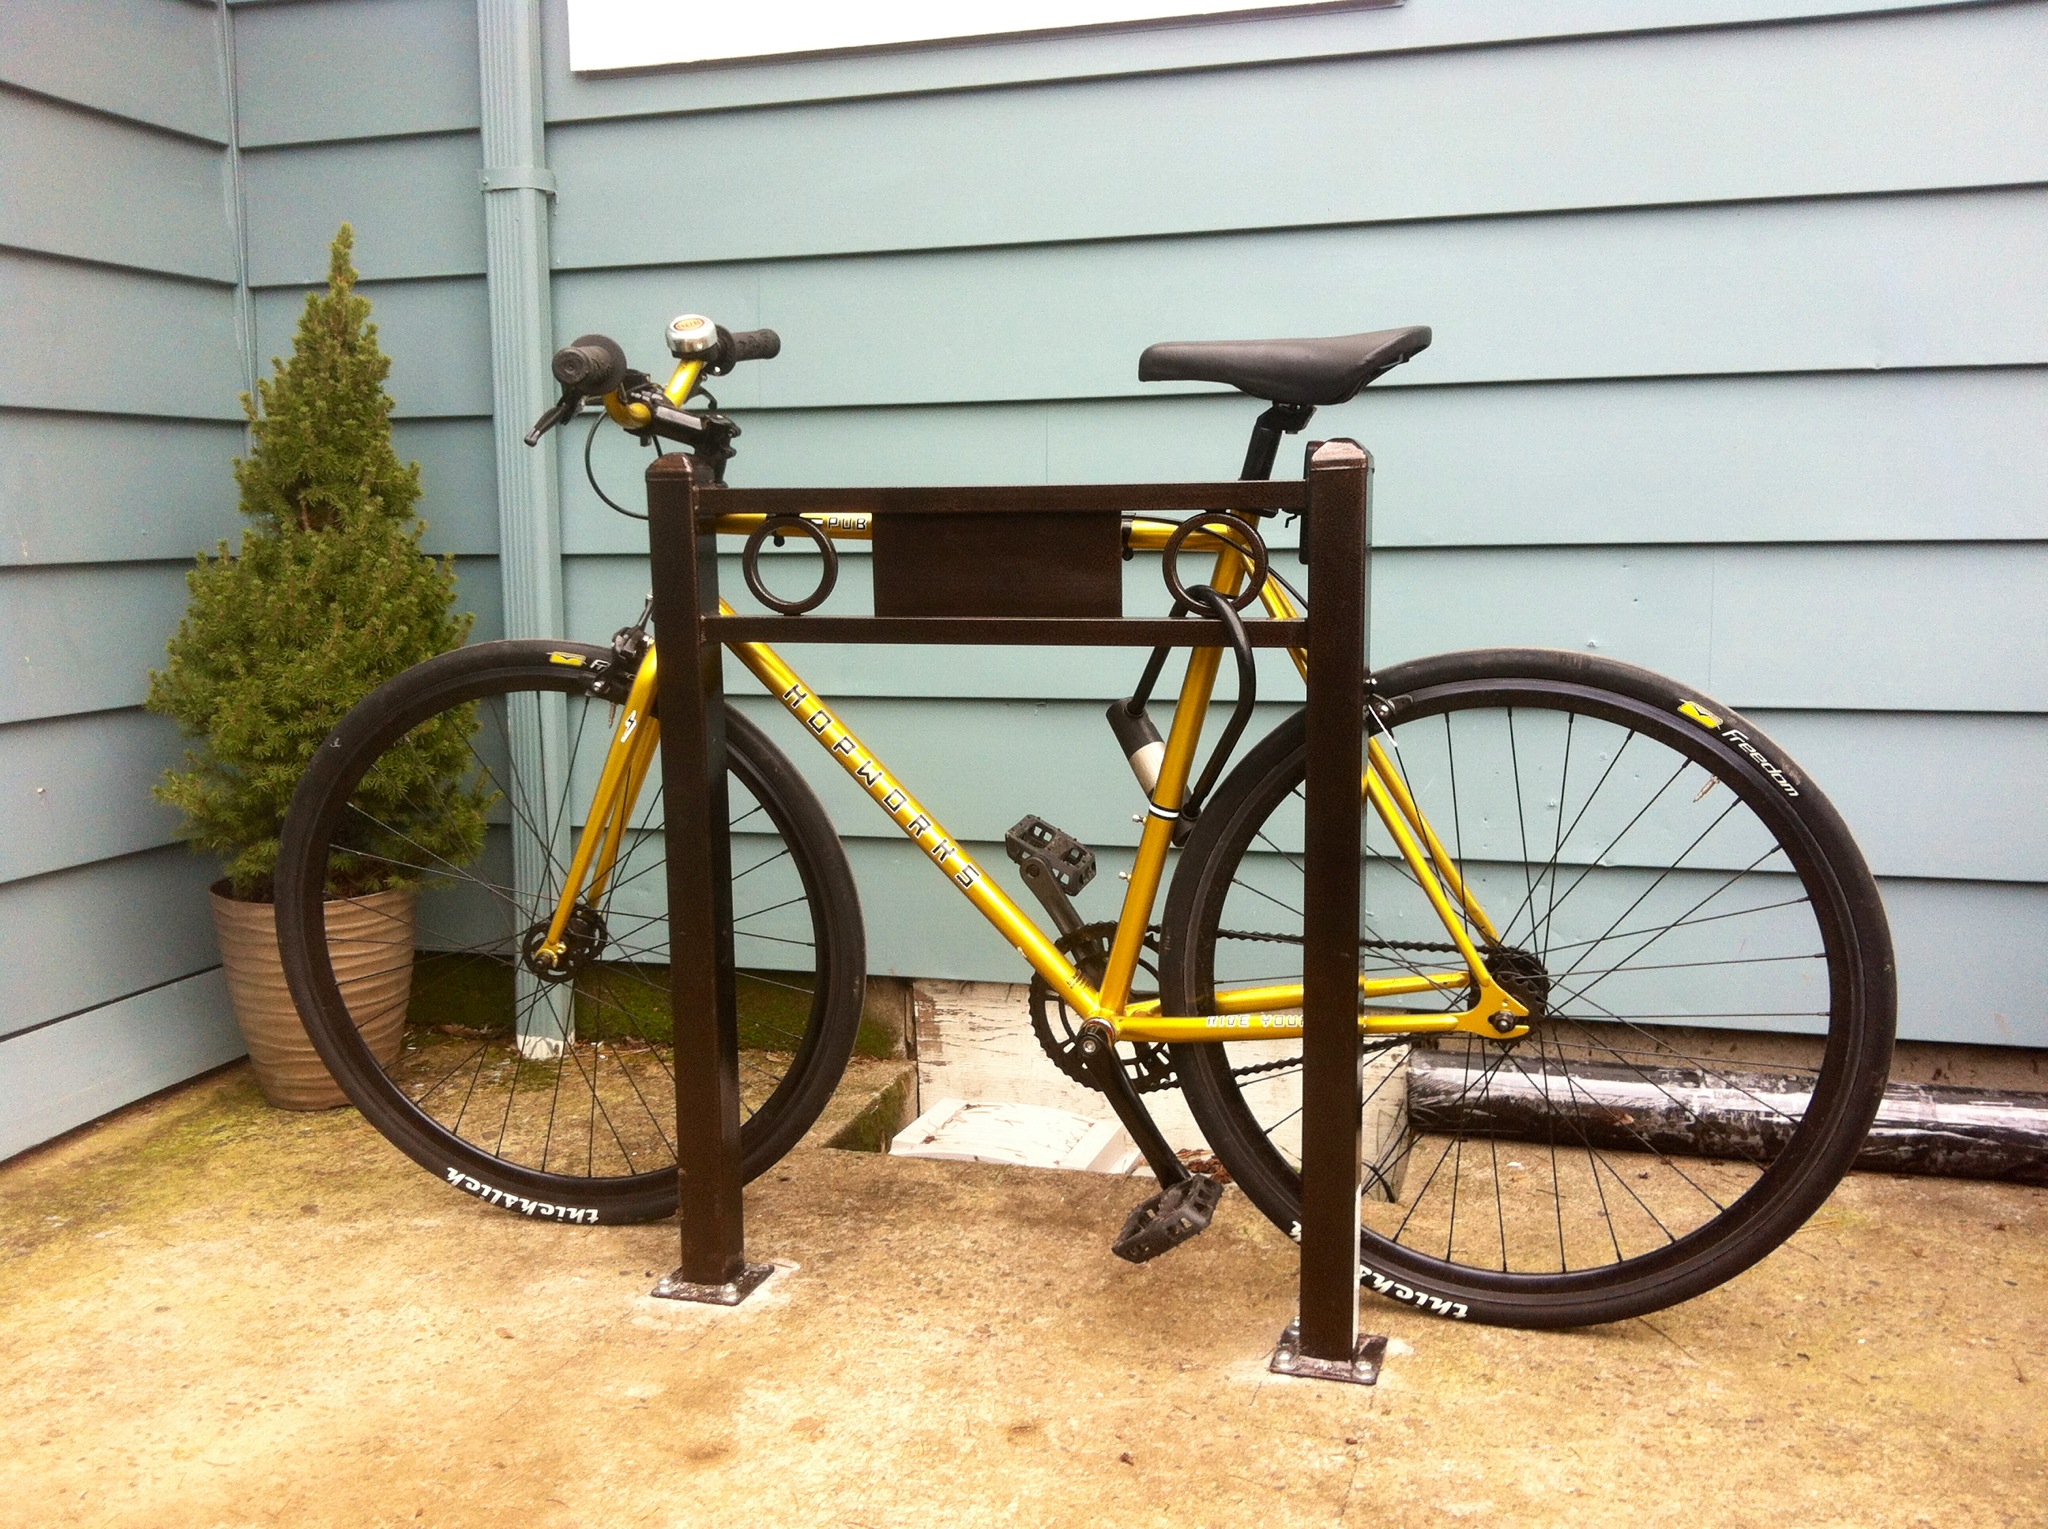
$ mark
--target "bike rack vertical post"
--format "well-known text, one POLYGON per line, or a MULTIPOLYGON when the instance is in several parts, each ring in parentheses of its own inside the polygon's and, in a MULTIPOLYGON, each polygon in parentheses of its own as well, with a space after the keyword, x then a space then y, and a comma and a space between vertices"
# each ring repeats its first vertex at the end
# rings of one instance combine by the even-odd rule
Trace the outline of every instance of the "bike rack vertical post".
POLYGON ((691 457, 674 452, 658 458, 646 471, 655 626, 659 647, 658 693, 667 867, 681 1263, 653 1291, 659 1297, 736 1306, 773 1271, 745 1260, 738 1074, 738 1052, 721 643, 704 631, 703 618, 718 616, 717 537, 699 521, 700 490, 691 457), (710 962, 685 958, 684 952, 708 952, 710 962))
POLYGON ((1331 441, 1317 450, 1308 470, 1308 507, 1304 520, 1312 582, 1307 653, 1303 998, 1303 1121, 1299 1318, 1282 1338, 1271 1367, 1282 1373, 1369 1384, 1376 1381, 1385 1338, 1358 1338, 1362 1078, 1358 1025, 1359 856, 1363 823, 1361 702, 1366 672, 1370 457, 1352 441, 1331 441))

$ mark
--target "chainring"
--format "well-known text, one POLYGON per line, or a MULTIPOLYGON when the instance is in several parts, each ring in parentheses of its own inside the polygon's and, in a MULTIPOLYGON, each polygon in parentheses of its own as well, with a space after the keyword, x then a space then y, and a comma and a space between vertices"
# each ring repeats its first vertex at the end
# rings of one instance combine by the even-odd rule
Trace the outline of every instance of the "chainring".
MULTIPOLYGON (((1030 988, 1030 1010, 1033 1033, 1044 1051, 1063 1075, 1093 1090, 1097 1087, 1078 1051, 1079 1021, 1042 976, 1034 975, 1030 988)), ((1118 1046, 1118 1055, 1137 1093, 1161 1092, 1179 1085, 1168 1047, 1156 1042, 1125 1042, 1118 1046)), ((1117 925, 1105 922, 1083 925, 1054 943, 1091 984, 1100 985, 1117 925)), ((1153 979, 1155 992, 1134 992, 1134 998, 1154 998, 1158 976, 1156 963, 1141 954, 1138 968, 1153 979)), ((1143 946, 1148 951, 1157 952, 1158 930, 1148 929, 1143 946)))

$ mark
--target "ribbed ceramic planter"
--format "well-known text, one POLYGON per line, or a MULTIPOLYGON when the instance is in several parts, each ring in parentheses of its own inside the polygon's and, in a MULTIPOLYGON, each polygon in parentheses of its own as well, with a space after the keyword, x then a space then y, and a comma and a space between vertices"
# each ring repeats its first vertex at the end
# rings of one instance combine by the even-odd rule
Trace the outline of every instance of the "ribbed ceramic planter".
MULTIPOLYGON (((238 901, 223 894, 225 881, 212 888, 213 913, 233 1007, 263 1093, 274 1107, 305 1110, 332 1108, 349 1102, 318 1055, 299 1018, 282 973, 273 903, 238 901)), ((414 889, 397 889, 356 899, 328 901, 326 924, 331 959, 346 1005, 379 1061, 389 1064, 398 1056, 410 990, 418 895, 414 889)))

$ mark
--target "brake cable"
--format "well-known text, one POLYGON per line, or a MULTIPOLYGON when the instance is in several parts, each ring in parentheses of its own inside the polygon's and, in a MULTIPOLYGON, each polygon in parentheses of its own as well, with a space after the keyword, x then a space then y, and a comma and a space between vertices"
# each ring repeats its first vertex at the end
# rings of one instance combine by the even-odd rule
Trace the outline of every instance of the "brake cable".
POLYGON ((602 502, 615 512, 627 517, 645 522, 649 518, 645 513, 633 511, 613 500, 602 488, 595 475, 593 457, 594 440, 599 429, 608 417, 604 411, 600 410, 594 414, 590 429, 586 435, 583 458, 586 477, 593 491, 602 502))
MULTIPOLYGON (((604 491, 595 474, 593 452, 596 435, 609 416, 604 409, 594 412, 583 450, 583 461, 586 477, 592 490, 605 505, 618 514, 644 522, 649 518, 645 513, 634 511, 615 501, 604 491)), ((639 437, 659 458, 666 455, 657 436, 649 433, 639 437)), ((719 407, 716 398, 707 389, 695 388, 689 396, 703 398, 714 413, 719 407)), ((777 546, 781 545, 781 538, 777 537, 777 546)))

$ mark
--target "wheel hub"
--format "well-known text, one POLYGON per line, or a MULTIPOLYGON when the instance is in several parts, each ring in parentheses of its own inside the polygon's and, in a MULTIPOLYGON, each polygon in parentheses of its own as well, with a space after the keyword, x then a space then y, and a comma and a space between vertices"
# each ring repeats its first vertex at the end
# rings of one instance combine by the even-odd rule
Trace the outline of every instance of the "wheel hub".
MULTIPOLYGON (((1527 1009, 1527 1017, 1518 1023, 1529 1024, 1547 1013, 1551 979, 1542 960, 1530 951, 1514 947, 1489 947, 1483 953, 1487 969, 1499 987, 1527 1009)), ((1504 1014, 1495 1017, 1495 1024, 1507 1018, 1511 1029, 1516 1022, 1504 1014)))
POLYGON ((594 910, 580 904, 573 911, 564 930, 561 951, 551 963, 542 953, 547 942, 550 920, 539 921, 528 930, 522 939, 521 958, 526 968, 544 983, 568 982, 598 957, 608 944, 608 933, 602 917, 594 910))

